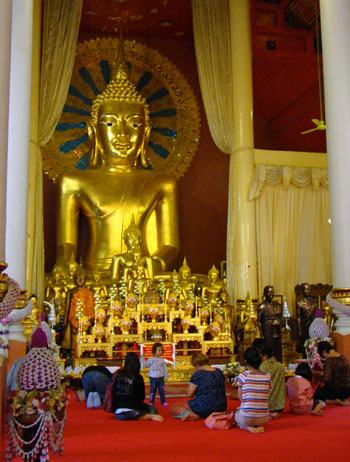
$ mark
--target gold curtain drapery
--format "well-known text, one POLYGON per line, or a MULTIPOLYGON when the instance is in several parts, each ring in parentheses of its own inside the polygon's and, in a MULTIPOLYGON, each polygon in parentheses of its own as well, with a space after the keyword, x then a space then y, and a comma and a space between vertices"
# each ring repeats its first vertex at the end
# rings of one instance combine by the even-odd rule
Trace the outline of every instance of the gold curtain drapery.
MULTIPOLYGON (((192 0, 193 29, 197 66, 202 97, 209 128, 212 137, 216 145, 222 152, 232 155, 234 151, 233 106, 230 38, 229 5, 227 0, 192 0)), ((227 230, 227 287, 231 303, 235 303, 236 297, 236 284, 234 280, 235 268, 235 244, 233 239, 235 222, 232 218, 233 212, 231 185, 233 175, 231 171, 230 176, 228 217, 227 230)), ((231 156, 230 169, 232 169, 233 164, 231 156)))
POLYGON ((231 154, 233 150, 233 109, 231 89, 231 68, 229 10, 227 0, 192 0, 193 31, 198 72, 202 97, 210 132, 216 145, 222 152, 231 154))
POLYGON ((49 0, 44 3, 43 20, 41 77, 40 94, 39 135, 39 143, 42 147, 48 142, 55 129, 65 103, 69 87, 74 62, 83 0, 49 0))
POLYGON ((262 165, 256 165, 255 174, 251 184, 249 195, 250 199, 255 199, 256 208, 257 241, 258 263, 258 279, 259 293, 261 294, 265 285, 273 284, 275 288, 275 293, 285 295, 287 299, 290 312, 294 313, 295 301, 294 286, 303 282, 316 283, 331 283, 331 259, 330 236, 328 183, 328 174, 326 169, 301 167, 293 167, 262 165))
MULTIPOLYGON (((28 214, 29 214, 28 224, 31 228, 28 233, 30 237, 28 253, 32 260, 27 262, 28 272, 28 278, 30 291, 38 296, 39 303, 43 301, 45 280, 44 273, 44 240, 43 217, 43 171, 40 147, 48 142, 54 131, 64 106, 68 91, 74 62, 83 0, 48 0, 43 3, 43 16, 40 85, 38 128, 31 142, 32 172, 28 214)), ((40 72, 37 68, 32 72, 40 72)))

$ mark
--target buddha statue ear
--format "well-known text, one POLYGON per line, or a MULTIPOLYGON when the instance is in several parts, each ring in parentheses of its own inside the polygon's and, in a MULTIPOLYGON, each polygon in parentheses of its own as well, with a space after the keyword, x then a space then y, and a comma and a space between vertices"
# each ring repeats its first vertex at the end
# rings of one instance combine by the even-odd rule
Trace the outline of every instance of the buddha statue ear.
POLYGON ((97 139, 96 132, 96 128, 90 120, 87 123, 88 134, 89 140, 90 153, 89 160, 89 166, 90 168, 94 168, 98 166, 100 161, 99 156, 98 144, 97 139))
POLYGON ((140 156, 141 165, 145 168, 149 167, 149 160, 147 154, 147 148, 152 126, 151 122, 150 122, 146 125, 144 139, 142 144, 140 156))

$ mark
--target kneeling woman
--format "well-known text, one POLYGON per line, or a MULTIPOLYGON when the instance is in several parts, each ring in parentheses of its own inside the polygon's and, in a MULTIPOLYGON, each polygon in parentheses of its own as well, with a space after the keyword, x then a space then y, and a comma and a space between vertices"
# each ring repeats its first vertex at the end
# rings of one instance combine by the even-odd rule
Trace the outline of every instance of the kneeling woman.
POLYGON ((222 412, 226 411, 227 405, 225 387, 225 378, 221 370, 210 366, 207 356, 201 353, 194 353, 191 359, 192 365, 196 368, 196 372, 191 377, 187 392, 187 397, 194 398, 185 403, 176 404, 170 408, 170 414, 174 417, 183 420, 195 420, 208 417, 212 412, 222 412))
POLYGON ((163 417, 157 414, 157 409, 153 406, 148 405, 143 402, 145 398, 145 388, 143 379, 140 373, 140 360, 136 353, 130 352, 125 356, 124 368, 119 371, 116 376, 113 387, 113 395, 112 408, 115 415, 118 420, 135 420, 139 419, 148 420, 163 421, 163 417))

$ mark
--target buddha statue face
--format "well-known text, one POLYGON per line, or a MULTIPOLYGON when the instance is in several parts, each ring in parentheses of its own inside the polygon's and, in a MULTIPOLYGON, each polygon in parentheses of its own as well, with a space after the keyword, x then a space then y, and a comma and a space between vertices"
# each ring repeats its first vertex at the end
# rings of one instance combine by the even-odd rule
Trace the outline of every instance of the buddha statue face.
POLYGON ((55 278, 55 282, 57 283, 61 283, 63 278, 63 275, 60 273, 56 273, 54 277, 55 278))
POLYGON ((224 304, 228 304, 228 294, 226 290, 224 290, 219 294, 221 295, 221 299, 224 304))
POLYGON ((128 231, 125 235, 125 243, 129 251, 130 250, 135 250, 139 248, 141 244, 141 237, 140 233, 132 230, 128 230, 128 231))
POLYGON ((191 270, 187 264, 186 258, 184 258, 183 264, 179 269, 179 271, 180 279, 184 281, 188 280, 188 279, 191 275, 191 270))
POLYGON ((114 101, 105 101, 99 107, 97 117, 96 136, 99 149, 107 165, 112 166, 133 166, 137 158, 145 148, 146 143, 151 125, 146 124, 146 119, 145 108, 143 104, 138 102, 114 101))
POLYGON ((179 271, 180 277, 180 279, 185 280, 187 280, 189 278, 190 274, 191 274, 189 269, 183 269, 179 271))
POLYGON ((219 274, 218 270, 216 269, 214 265, 213 266, 208 273, 208 279, 211 284, 216 284, 214 283, 218 280, 219 274))
POLYGON ((85 273, 81 272, 77 272, 75 277, 76 285, 79 287, 85 286, 84 285, 86 281, 86 277, 85 273))

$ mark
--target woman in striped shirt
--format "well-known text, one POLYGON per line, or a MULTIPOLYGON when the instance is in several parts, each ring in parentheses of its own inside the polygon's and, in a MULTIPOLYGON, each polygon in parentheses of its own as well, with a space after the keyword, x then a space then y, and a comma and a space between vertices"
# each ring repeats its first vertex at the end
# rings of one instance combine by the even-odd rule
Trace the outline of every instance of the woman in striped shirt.
POLYGON ((264 432, 264 425, 269 421, 269 413, 268 402, 269 392, 272 388, 269 374, 259 370, 261 362, 261 356, 258 350, 254 348, 248 348, 245 352, 244 357, 247 369, 239 375, 237 380, 238 390, 238 396, 241 401, 241 406, 237 410, 235 414, 235 421, 238 427, 249 431, 253 433, 260 433, 264 432))

